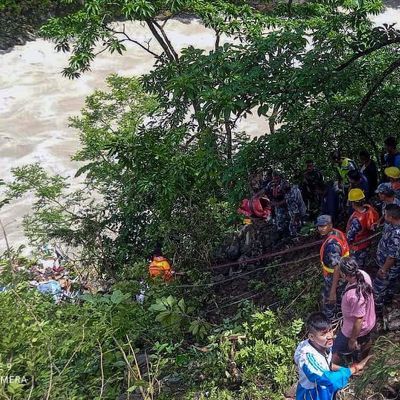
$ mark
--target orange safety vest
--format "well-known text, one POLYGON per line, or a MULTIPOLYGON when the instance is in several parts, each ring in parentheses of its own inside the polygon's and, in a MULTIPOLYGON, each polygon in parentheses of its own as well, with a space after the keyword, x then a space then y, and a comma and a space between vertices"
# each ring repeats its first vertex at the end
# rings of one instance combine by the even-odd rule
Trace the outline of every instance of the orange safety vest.
POLYGON ((331 239, 335 239, 338 243, 341 249, 341 256, 348 256, 349 254, 349 247, 345 234, 339 230, 335 229, 334 228, 332 232, 323 243, 320 250, 320 258, 324 276, 328 276, 328 275, 333 273, 334 269, 329 267, 324 264, 323 259, 324 254, 326 245, 331 239))
MULTIPOLYGON (((350 228, 351 222, 355 217, 360 223, 362 228, 360 232, 356 236, 354 240, 358 242, 365 239, 370 235, 371 231, 371 226, 379 220, 379 214, 371 205, 367 204, 364 206, 368 209, 364 212, 354 211, 349 219, 346 230, 347 232, 350 228)), ((371 241, 366 241, 357 245, 350 244, 350 249, 354 251, 358 251, 367 248, 371 243, 371 241)))
POLYGON ((149 266, 149 274, 151 278, 162 277, 164 281, 170 281, 172 278, 172 272, 171 267, 169 262, 165 257, 161 256, 155 256, 151 262, 149 266))

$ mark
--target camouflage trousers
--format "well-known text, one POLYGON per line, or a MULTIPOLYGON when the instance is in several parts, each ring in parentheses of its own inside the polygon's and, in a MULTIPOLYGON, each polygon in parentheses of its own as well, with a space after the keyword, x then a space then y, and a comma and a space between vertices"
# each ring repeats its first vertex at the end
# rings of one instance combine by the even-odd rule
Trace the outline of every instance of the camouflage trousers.
POLYGON ((341 302, 346 283, 339 280, 336 292, 336 303, 331 303, 333 304, 328 303, 328 300, 330 293, 333 281, 333 274, 328 274, 330 275, 324 276, 324 285, 322 293, 323 310, 322 310, 329 320, 333 320, 336 313, 340 311, 341 307, 341 302))
POLYGON ((286 208, 284 207, 275 207, 275 221, 276 229, 281 232, 286 230, 287 229, 288 221, 288 213, 286 208))
POLYGON ((395 293, 396 285, 400 277, 400 263, 393 265, 386 277, 383 279, 377 276, 373 282, 373 286, 375 294, 375 304, 377 308, 381 308, 386 303, 391 301, 395 293))
POLYGON ((291 236, 297 236, 300 230, 302 225, 302 221, 300 215, 297 213, 293 213, 289 211, 289 232, 291 236))
POLYGON ((366 264, 367 259, 369 254, 368 249, 367 247, 366 249, 358 250, 351 250, 350 254, 356 261, 359 267, 359 268, 363 269, 366 264))

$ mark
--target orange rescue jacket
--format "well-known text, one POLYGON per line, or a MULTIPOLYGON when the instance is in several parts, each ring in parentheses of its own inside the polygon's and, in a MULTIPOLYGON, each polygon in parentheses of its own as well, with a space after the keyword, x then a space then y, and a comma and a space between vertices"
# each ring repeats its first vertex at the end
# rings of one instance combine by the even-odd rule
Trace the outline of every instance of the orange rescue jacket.
POLYGON ((328 275, 333 273, 335 269, 328 267, 328 266, 324 264, 323 260, 326 244, 332 239, 336 240, 338 243, 341 249, 341 256, 348 256, 349 254, 349 247, 345 234, 339 230, 335 229, 333 229, 332 233, 329 235, 323 243, 320 250, 320 258, 324 276, 328 276, 328 275))
POLYGON ((171 266, 169 262, 165 257, 161 256, 155 256, 151 262, 149 266, 149 274, 151 278, 162 277, 164 281, 170 281, 172 278, 172 271, 171 266))
MULTIPOLYGON (((371 233, 371 226, 379 220, 379 214, 371 205, 367 204, 364 206, 368 209, 364 212, 354 211, 348 221, 346 231, 350 229, 351 222, 355 217, 360 223, 362 228, 360 232, 355 236, 355 242, 361 241, 369 237, 371 233)), ((350 250, 356 251, 364 249, 368 247, 371 243, 371 240, 358 244, 350 244, 350 250)))

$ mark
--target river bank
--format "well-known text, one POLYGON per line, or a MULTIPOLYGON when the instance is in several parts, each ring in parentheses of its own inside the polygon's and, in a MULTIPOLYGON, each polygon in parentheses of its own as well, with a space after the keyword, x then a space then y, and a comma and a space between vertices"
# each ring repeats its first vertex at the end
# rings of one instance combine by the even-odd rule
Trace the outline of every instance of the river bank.
MULTIPOLYGON (((67 63, 67 54, 55 52, 53 43, 40 39, 36 39, 25 44, 16 46, 9 52, 0 56, 0 124, 0 138, 2 145, 0 149, 0 177, 8 181, 11 177, 11 168, 31 163, 39 162, 47 171, 73 177, 80 164, 71 161, 71 157, 79 147, 79 134, 67 125, 69 118, 78 114, 84 105, 85 98, 96 89, 105 89, 105 77, 112 73, 117 73, 124 76, 141 75, 152 69, 154 60, 148 53, 136 46, 128 44, 128 51, 122 56, 106 53, 100 54, 92 64, 92 69, 77 80, 69 80, 61 75, 61 70, 67 63)), ((202 25, 200 21, 190 18, 171 19, 166 26, 166 30, 177 51, 190 45, 209 51, 213 48, 215 41, 214 33, 202 25)), ((9 241, 14 247, 26 242, 21 228, 22 216, 29 212, 29 199, 21 199, 2 208, 0 217, 5 227, 9 241)), ((239 128, 251 136, 259 136, 268 132, 267 120, 252 116, 243 121, 239 128)), ((400 5, 388 1, 388 7, 383 14, 373 17, 376 24, 400 22, 400 5)), ((123 23, 127 33, 143 42, 151 38, 151 33, 140 23, 123 23)), ((0 232, 0 251, 5 249, 5 239, 0 232)), ((151 48, 158 52, 157 44, 152 40, 151 48)))

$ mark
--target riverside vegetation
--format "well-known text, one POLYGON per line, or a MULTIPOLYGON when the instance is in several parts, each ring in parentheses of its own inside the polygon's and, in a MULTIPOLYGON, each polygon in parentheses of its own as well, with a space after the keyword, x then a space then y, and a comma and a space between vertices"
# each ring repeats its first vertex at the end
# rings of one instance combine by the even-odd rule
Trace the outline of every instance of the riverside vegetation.
MULTIPOLYGON (((300 3, 276 2, 273 7, 259 8, 245 1, 167 0, 163 1, 67 0, 72 12, 49 20, 41 29, 42 36, 55 41, 56 50, 70 52, 70 60, 63 73, 67 78, 80 78, 100 50, 124 54, 126 41, 140 46, 155 58, 153 71, 141 77, 109 76, 107 91, 97 91, 87 98, 82 114, 70 122, 80 132, 81 148, 73 158, 83 164, 75 175, 85 180, 78 191, 70 191, 68 178, 48 175, 39 164, 15 168, 13 182, 3 182, 2 205, 29 193, 33 198, 33 212, 23 220, 26 233, 32 244, 61 243, 77 252, 74 268, 114 280, 108 295, 85 295, 77 302, 58 305, 27 287, 23 273, 11 273, 16 264, 30 264, 11 248, 3 258, 2 284, 11 284, 1 296, 0 375, 28 376, 28 383, 12 382, 0 387, 1 397, 13 399, 269 399, 280 399, 296 378, 291 355, 302 334, 302 318, 316 307, 319 291, 316 265, 296 266, 304 274, 282 277, 278 266, 250 284, 256 289, 268 289, 285 307, 268 308, 266 302, 243 302, 236 308, 218 308, 218 290, 210 285, 213 265, 218 259, 215 252, 235 229, 237 204, 246 194, 250 174, 268 166, 282 169, 293 179, 310 156, 329 173, 328 154, 339 145, 346 155, 355 155, 359 148, 366 148, 378 158, 382 141, 390 133, 396 133, 400 116, 399 51, 400 33, 393 24, 374 28, 367 15, 382 11, 380 0, 317 0, 300 3), (191 46, 178 53, 164 30, 169 19, 183 12, 193 14, 215 32, 215 48, 209 53, 191 46), (146 259, 158 239, 164 242, 164 252, 173 258, 175 268, 186 276, 173 284, 151 283, 143 306, 133 300, 146 273, 146 259), (146 23, 162 50, 162 55, 122 31, 112 22, 123 19, 146 23), (238 122, 253 112, 268 120, 270 134, 251 140, 237 128, 238 122), (224 35, 235 39, 232 43, 222 44, 224 35)), ((379 339, 376 359, 357 383, 358 399, 371 382, 377 392, 398 375, 400 359, 398 337, 379 339)))

